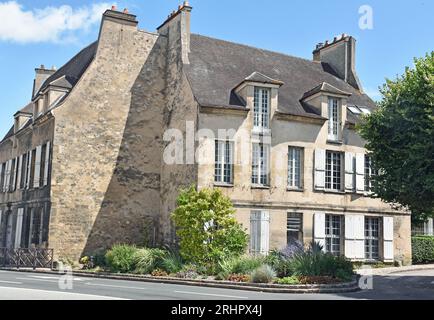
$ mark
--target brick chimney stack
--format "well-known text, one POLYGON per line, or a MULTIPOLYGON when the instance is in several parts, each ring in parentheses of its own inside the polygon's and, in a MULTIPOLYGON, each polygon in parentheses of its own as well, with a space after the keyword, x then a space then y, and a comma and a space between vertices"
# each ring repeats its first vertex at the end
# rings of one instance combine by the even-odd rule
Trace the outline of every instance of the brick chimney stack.
POLYGON ((36 94, 42 86, 45 81, 53 74, 57 71, 56 70, 52 68, 53 69, 48 69, 43 65, 39 66, 41 67, 35 68, 35 77, 33 86, 32 97, 32 101, 36 94))

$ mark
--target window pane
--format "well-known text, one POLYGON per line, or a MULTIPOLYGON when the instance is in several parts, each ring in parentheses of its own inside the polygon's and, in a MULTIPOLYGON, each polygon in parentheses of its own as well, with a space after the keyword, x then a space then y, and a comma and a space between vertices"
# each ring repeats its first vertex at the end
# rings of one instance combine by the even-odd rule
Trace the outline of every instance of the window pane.
POLYGON ((325 220, 326 230, 325 241, 326 245, 325 248, 326 252, 330 253, 334 255, 341 255, 341 223, 342 219, 341 216, 331 215, 326 215, 326 222, 325 220))
POLYGON ((289 147, 288 160, 288 187, 295 188, 301 188, 301 150, 302 149, 293 147, 289 147))
POLYGON ((326 156, 326 164, 325 181, 326 189, 338 191, 342 190, 342 154, 338 152, 333 152, 327 151, 326 156))

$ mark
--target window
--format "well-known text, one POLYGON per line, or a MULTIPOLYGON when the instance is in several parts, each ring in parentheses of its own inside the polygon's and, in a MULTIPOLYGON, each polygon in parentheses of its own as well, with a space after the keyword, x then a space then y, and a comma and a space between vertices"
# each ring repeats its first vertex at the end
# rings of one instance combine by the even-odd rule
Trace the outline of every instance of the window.
POLYGON ((326 215, 325 220, 325 251, 334 255, 339 256, 341 253, 341 245, 342 223, 342 217, 335 215, 326 215))
POLYGON ((39 182, 39 186, 44 186, 45 167, 46 154, 47 150, 47 144, 45 144, 42 146, 41 155, 41 160, 40 171, 39 182))
POLYGON ((24 189, 25 187, 26 174, 27 162, 27 154, 23 154, 22 158, 21 167, 21 174, 20 181, 17 181, 18 185, 18 189, 24 189))
POLYGON ((356 106, 355 105, 353 106, 349 106, 348 108, 353 114, 357 115, 361 114, 361 110, 356 106))
POLYGON ((8 189, 9 192, 13 192, 14 190, 14 185, 15 181, 14 177, 16 176, 15 168, 16 170, 15 164, 17 160, 16 159, 12 159, 14 160, 11 160, 10 177, 9 180, 10 178, 8 189))
POLYGON ((35 171, 36 157, 36 149, 31 152, 31 161, 29 169, 30 170, 30 174, 29 189, 33 188, 34 184, 35 171))
POLYGON ((258 143, 253 144, 252 167, 252 184, 257 185, 267 186, 269 183, 269 146, 264 144, 258 143))
POLYGON ((288 160, 288 188, 297 189, 302 189, 302 157, 303 149, 294 147, 289 147, 288 160))
POLYGON ((338 191, 342 191, 342 153, 336 152, 326 151, 326 162, 325 183, 325 187, 327 190, 338 191))
POLYGON ((379 219, 377 218, 365 217, 365 258, 368 260, 379 260, 379 219))
POLYGON ((42 228, 42 221, 43 215, 41 214, 42 208, 33 208, 31 212, 31 224, 30 243, 30 247, 37 247, 41 244, 42 228))
POLYGON ((215 182, 221 183, 225 183, 229 184, 233 183, 233 142, 227 141, 221 141, 215 140, 215 182))
POLYGON ((269 128, 270 106, 270 89, 264 88, 255 87, 254 90, 254 128, 267 129, 269 128))
POLYGON ((300 213, 287 213, 287 244, 291 244, 295 241, 303 242, 303 215, 300 213))
POLYGON ((0 165, 0 191, 4 191, 4 187, 6 172, 6 163, 4 163, 0 165))
POLYGON ((329 140, 333 140, 334 141, 339 140, 340 132, 339 133, 340 122, 340 118, 339 103, 338 99, 334 98, 329 98, 328 115, 329 120, 328 125, 328 134, 329 140))
POLYGON ((359 107, 360 110, 366 115, 370 115, 371 113, 371 112, 368 108, 364 107, 359 107))

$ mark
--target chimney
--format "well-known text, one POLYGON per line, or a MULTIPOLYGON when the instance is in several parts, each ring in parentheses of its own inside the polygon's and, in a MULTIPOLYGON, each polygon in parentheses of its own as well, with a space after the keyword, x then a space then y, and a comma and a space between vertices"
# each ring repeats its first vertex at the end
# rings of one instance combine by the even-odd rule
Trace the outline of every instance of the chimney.
POLYGON ((325 41, 325 44, 321 43, 318 44, 313 52, 313 60, 319 62, 327 63, 336 72, 337 76, 355 88, 361 91, 363 90, 355 68, 355 56, 356 40, 352 37, 344 33, 338 36, 334 37, 333 41, 325 41))
MULTIPOLYGON (((189 64, 189 60, 188 55, 190 53, 191 15, 192 8, 188 1, 184 1, 182 5, 178 6, 177 10, 172 11, 162 25, 157 28, 158 34, 169 36, 169 42, 174 39, 173 45, 176 45, 176 38, 181 40, 182 59, 184 64, 189 64)), ((171 44, 169 43, 169 47, 171 44)))
POLYGON ((45 81, 53 74, 57 71, 53 69, 46 69, 44 65, 42 65, 38 68, 35 68, 35 77, 33 86, 32 99, 33 101, 33 99, 40 89, 45 81))

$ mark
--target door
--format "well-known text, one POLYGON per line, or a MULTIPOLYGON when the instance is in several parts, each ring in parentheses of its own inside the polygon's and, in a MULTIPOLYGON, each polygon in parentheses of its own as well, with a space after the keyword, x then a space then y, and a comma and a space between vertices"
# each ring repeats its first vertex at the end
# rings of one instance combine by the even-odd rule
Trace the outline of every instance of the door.
POLYGON ((12 235, 13 231, 12 226, 13 228, 13 218, 12 214, 8 214, 7 218, 6 233, 6 248, 13 248, 13 239, 12 235))

